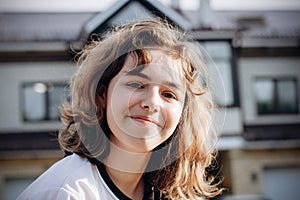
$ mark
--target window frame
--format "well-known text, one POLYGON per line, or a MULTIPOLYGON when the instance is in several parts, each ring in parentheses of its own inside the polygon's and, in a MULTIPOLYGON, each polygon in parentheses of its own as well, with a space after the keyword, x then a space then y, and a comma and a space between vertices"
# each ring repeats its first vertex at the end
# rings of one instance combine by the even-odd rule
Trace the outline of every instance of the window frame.
MULTIPOLYGON (((231 103, 233 104, 221 105, 218 106, 228 108, 240 107, 239 88, 238 82, 237 67, 237 61, 238 51, 233 45, 233 40, 231 39, 197 39, 196 41, 202 46, 201 42, 202 43, 211 42, 227 42, 230 47, 230 52, 231 56, 229 59, 229 63, 231 71, 231 75, 232 81, 231 79, 232 95, 233 102, 231 103)), ((213 59, 210 55, 211 59, 213 59)))
MULTIPOLYGON (((299 95, 298 89, 299 81, 296 76, 256 76, 255 78, 254 76, 254 81, 251 83, 255 84, 255 81, 259 79, 262 79, 269 80, 273 83, 274 87, 273 96, 274 110, 275 111, 271 112, 260 113, 258 107, 258 103, 256 95, 254 91, 254 101, 256 109, 256 112, 257 116, 262 116, 281 115, 298 115, 300 114, 299 103, 299 95), (294 100, 296 103, 296 108, 295 112, 291 112, 283 111, 280 109, 279 100, 280 99, 279 95, 278 86, 278 82, 282 81, 286 81, 288 80, 293 81, 295 87, 294 90, 295 94, 295 98, 294 100)), ((254 86, 253 89, 254 90, 254 86)))
POLYGON ((25 82, 21 83, 20 92, 20 102, 21 118, 22 122, 26 123, 30 123, 51 122, 56 122, 60 121, 60 116, 58 115, 56 119, 51 117, 50 106, 50 87, 56 87, 54 86, 62 87, 64 91, 64 93, 62 94, 60 102, 67 101, 71 102, 70 101, 70 99, 68 95, 69 85, 66 81, 27 81, 29 82, 25 82), (36 84, 37 84, 40 83, 46 85, 47 89, 45 91, 45 112, 44 118, 34 120, 28 119, 26 119, 26 105, 25 88, 30 86, 32 87, 36 84))

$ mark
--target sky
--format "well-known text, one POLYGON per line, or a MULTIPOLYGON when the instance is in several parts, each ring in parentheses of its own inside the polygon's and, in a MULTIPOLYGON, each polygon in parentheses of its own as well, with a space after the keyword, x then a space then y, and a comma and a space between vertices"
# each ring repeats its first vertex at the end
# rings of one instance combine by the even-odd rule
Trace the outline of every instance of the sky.
MULTIPOLYGON (((100 12, 105 10, 109 8, 116 0, 0 0, 0 12, 100 12)), ((210 0, 212 8, 219 10, 296 10, 300 10, 300 0, 210 0)), ((179 4, 183 10, 194 10, 198 8, 200 4, 200 0, 177 0, 179 4)), ((166 5, 170 5, 173 0, 157 0, 166 5)))

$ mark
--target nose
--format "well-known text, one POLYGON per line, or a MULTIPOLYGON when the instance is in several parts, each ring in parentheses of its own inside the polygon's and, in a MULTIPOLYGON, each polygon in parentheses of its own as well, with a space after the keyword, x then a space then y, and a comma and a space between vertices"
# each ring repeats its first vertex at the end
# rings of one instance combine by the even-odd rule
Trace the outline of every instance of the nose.
POLYGON ((141 102, 141 105, 142 109, 143 109, 150 113, 158 112, 160 109, 162 103, 161 100, 161 96, 159 92, 159 88, 155 87, 149 87, 145 92, 143 95, 141 102))

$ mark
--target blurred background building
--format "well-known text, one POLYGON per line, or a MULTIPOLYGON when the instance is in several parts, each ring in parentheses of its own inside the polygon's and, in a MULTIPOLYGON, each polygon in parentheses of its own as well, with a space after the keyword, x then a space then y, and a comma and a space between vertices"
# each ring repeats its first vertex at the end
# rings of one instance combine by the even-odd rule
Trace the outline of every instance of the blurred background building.
POLYGON ((217 145, 220 151, 219 160, 224 179, 223 186, 229 189, 221 199, 250 199, 293 200, 300 199, 300 34, 300 3, 296 0, 282 1, 270 1, 204 0, 90 0, 80 4, 64 1, 44 2, 32 0, 0 0, 0 154, 0 199, 8 200, 13 199, 31 182, 63 155, 57 144, 56 135, 61 126, 59 119, 58 106, 64 100, 68 100, 68 82, 75 68, 74 55, 86 44, 93 33, 101 33, 113 25, 138 18, 162 17, 177 25, 190 34, 196 39, 211 58, 208 62, 215 90, 215 98, 220 107, 220 111, 216 116, 221 135, 217 145))

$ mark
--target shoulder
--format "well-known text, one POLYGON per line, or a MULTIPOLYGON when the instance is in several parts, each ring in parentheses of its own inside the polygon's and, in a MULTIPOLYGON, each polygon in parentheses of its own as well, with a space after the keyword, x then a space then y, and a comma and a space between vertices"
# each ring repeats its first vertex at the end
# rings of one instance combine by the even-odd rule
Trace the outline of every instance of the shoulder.
POLYGON ((27 188, 23 192, 19 197, 19 199, 28 199, 26 198, 35 199, 54 199, 67 197, 71 199, 88 199, 98 194, 97 189, 97 184, 99 177, 96 167, 91 164, 86 158, 74 154, 64 158, 53 165, 40 176, 27 188), (81 196, 85 194, 85 197, 81 196))

